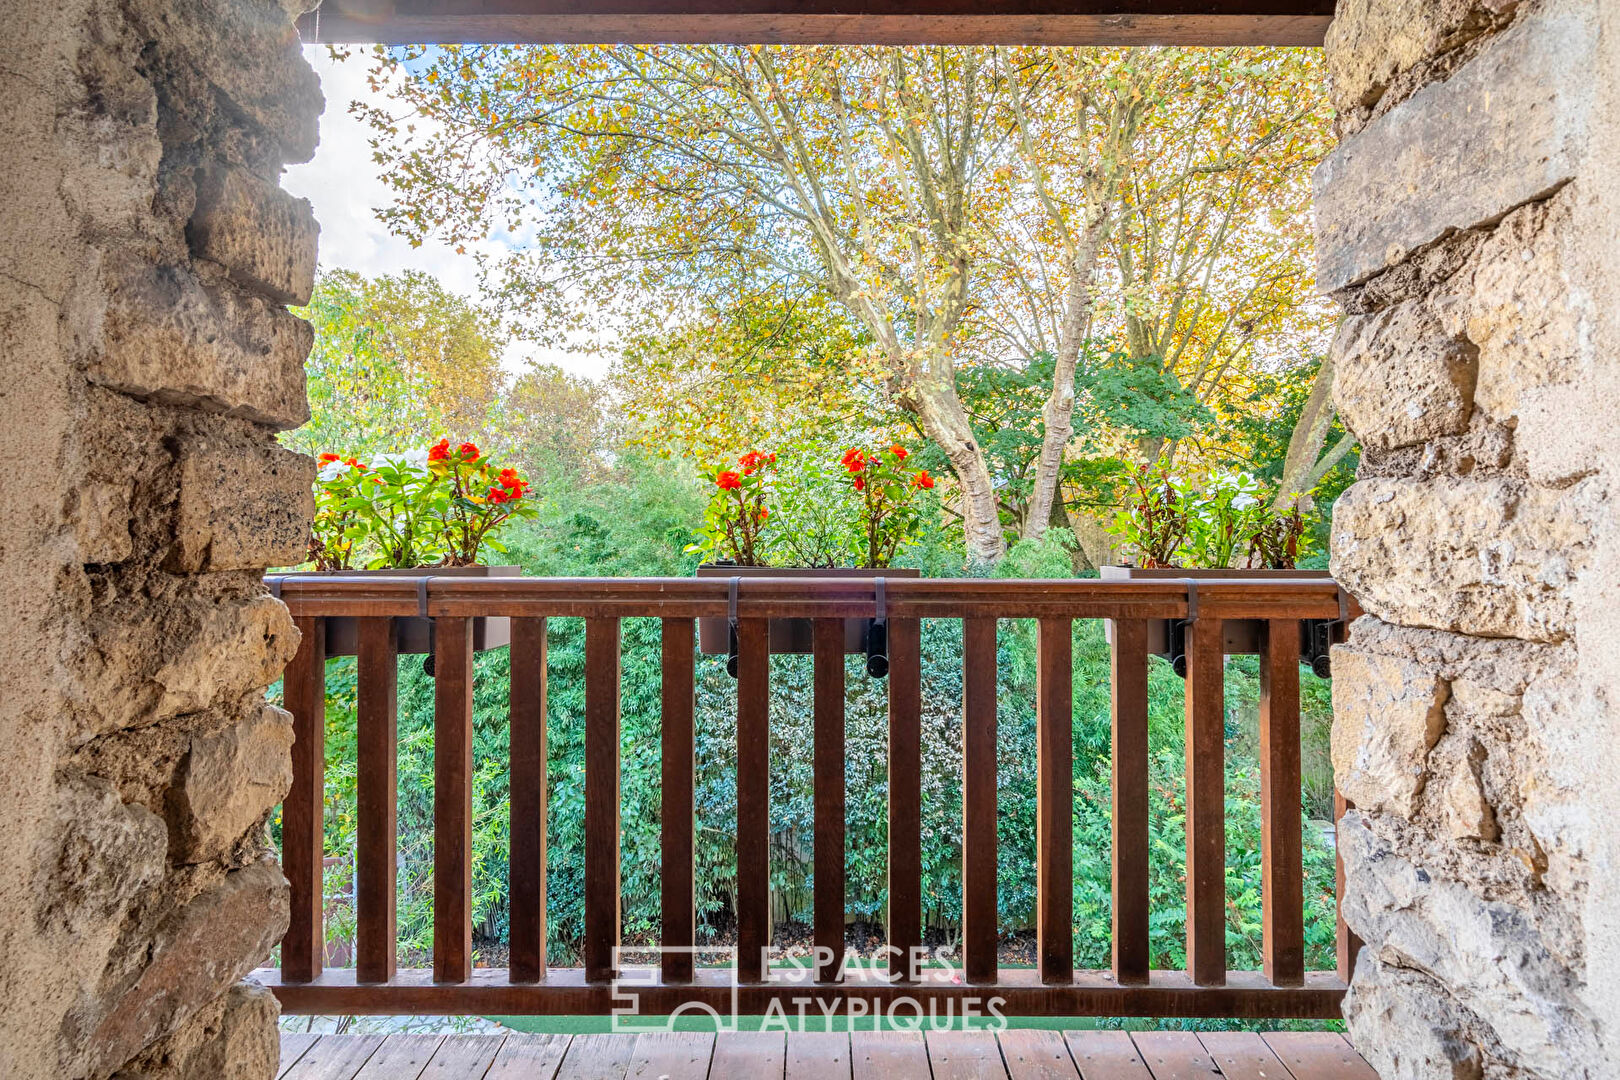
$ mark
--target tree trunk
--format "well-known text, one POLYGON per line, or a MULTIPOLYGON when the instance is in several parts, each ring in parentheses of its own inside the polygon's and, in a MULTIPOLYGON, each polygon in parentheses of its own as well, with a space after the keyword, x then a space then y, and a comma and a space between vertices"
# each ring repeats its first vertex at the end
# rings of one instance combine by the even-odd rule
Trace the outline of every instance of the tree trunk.
POLYGON ((941 385, 936 378, 926 375, 918 378, 899 395, 899 404, 916 414, 926 435, 941 447, 952 467, 962 494, 962 514, 967 553, 971 564, 989 567, 999 561, 1005 553, 998 500, 982 450, 976 443, 969 420, 952 386, 941 385))
POLYGON ((1310 490, 1320 478, 1316 468, 1335 415, 1332 399, 1334 372, 1333 362, 1330 355, 1322 361, 1301 414, 1290 436, 1278 489, 1273 505, 1274 510, 1285 512, 1299 506, 1303 511, 1311 508, 1310 490))

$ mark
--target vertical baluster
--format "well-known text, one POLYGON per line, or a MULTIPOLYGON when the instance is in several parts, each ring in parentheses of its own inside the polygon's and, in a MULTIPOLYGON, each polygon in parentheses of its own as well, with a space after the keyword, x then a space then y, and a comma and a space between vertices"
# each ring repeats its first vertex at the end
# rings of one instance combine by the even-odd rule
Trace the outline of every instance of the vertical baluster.
MULTIPOLYGON (((662 791, 661 941, 664 946, 689 949, 695 944, 694 868, 693 856, 695 807, 694 788, 694 622, 688 618, 664 618, 661 623, 662 637, 661 779, 662 791)), ((666 953, 661 956, 662 976, 665 983, 688 982, 693 978, 693 958, 690 952, 666 953)))
POLYGON ((393 618, 360 618, 357 669, 357 862, 356 873, 357 938, 356 979, 361 982, 388 982, 396 970, 397 654, 393 618))
POLYGON ((813 699, 814 721, 814 945, 831 956, 818 965, 817 982, 833 982, 841 977, 845 938, 845 683, 844 620, 827 618, 814 620, 814 680, 813 699))
POLYGON ((317 617, 297 617, 294 622, 301 635, 296 654, 283 675, 284 703, 294 719, 293 780, 283 806, 282 864, 290 885, 291 919, 282 944, 282 978, 291 982, 309 982, 321 973, 324 957, 322 874, 323 840, 325 663, 324 619, 317 617))
POLYGON ((1045 984, 1067 984, 1073 981, 1072 900, 1072 621, 1067 618, 1042 618, 1038 624, 1037 709, 1037 950, 1040 979, 1045 984))
POLYGON ((1223 627, 1220 619, 1198 617, 1187 627, 1185 701, 1186 803, 1187 967, 1197 985, 1225 985, 1224 693, 1223 627))
POLYGON ((765 973, 764 954, 771 941, 769 887, 770 804, 769 799, 769 678, 768 619, 744 618, 738 621, 737 742, 737 872, 738 964, 739 978, 746 982, 762 982, 765 973))
POLYGON ((1150 950, 1149 929, 1149 823, 1148 682, 1147 621, 1139 619, 1113 621, 1111 657, 1112 707, 1112 955, 1115 981, 1122 985, 1143 985, 1149 981, 1150 950))
POLYGON ((1300 732, 1299 701, 1299 623, 1292 620, 1271 620, 1263 625, 1263 644, 1260 671, 1259 744, 1261 768, 1263 936, 1263 968, 1267 978, 1277 986, 1302 986, 1304 974, 1300 732))
POLYGON ((963 620, 964 681, 963 772, 963 949, 965 976, 969 983, 987 983, 997 981, 997 721, 996 698, 997 672, 997 621, 992 618, 967 618, 963 620))
POLYGON ((471 619, 463 617, 435 618, 434 867, 434 907, 433 960, 435 982, 462 982, 471 977, 472 735, 473 656, 471 619))
POLYGON ((890 712, 889 719, 888 907, 886 925, 890 970, 903 981, 909 981, 912 951, 921 947, 921 752, 920 621, 915 619, 889 619, 888 623, 890 712))
POLYGON ((592 982, 610 981, 615 975, 614 954, 620 935, 620 624, 617 617, 586 618, 585 787, 585 923, 583 948, 586 979, 592 982))
MULTIPOLYGON (((1352 976, 1357 956, 1364 942, 1348 927, 1341 914, 1346 882, 1343 860, 1336 842, 1335 875, 1335 904, 1336 926, 1335 948, 1337 977, 1343 982, 1348 983, 1352 976)), ((1335 789, 1334 798, 1334 822, 1336 831, 1343 814, 1354 807, 1335 789)))
POLYGON ((514 618, 511 623, 509 725, 510 794, 509 798, 510 934, 509 977, 512 982, 534 982, 543 977, 546 967, 547 747, 547 624, 545 618, 514 618))

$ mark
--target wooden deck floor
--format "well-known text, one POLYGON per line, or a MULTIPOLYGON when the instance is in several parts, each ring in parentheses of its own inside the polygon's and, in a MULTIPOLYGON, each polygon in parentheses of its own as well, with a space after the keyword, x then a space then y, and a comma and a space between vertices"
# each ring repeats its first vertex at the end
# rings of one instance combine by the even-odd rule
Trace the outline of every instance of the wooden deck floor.
POLYGON ((1011 1030, 997 1036, 987 1033, 782 1034, 778 1033, 607 1035, 282 1035, 281 1080, 706 1080, 1199 1080, 1220 1076, 1236 1080, 1379 1080, 1374 1072, 1340 1035, 1325 1033, 1219 1033, 1011 1030))

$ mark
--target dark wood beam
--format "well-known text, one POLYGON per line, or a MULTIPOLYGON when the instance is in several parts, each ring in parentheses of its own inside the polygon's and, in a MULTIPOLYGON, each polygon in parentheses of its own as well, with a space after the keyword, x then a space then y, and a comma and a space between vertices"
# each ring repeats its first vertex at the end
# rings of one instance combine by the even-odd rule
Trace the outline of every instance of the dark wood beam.
POLYGON ((298 23, 305 42, 410 44, 453 43, 678 43, 1150 45, 1154 44, 1320 46, 1336 0, 328 0, 298 23))

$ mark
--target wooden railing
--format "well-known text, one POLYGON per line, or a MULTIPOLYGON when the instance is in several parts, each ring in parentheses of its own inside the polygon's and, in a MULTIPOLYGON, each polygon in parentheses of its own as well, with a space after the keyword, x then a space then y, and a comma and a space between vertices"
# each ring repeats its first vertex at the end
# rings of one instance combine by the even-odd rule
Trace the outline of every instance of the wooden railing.
MULTIPOLYGON (((814 939, 826 956, 844 956, 844 620, 878 614, 871 580, 744 578, 731 599, 727 579, 430 579, 290 576, 271 580, 304 635, 285 677, 285 703, 295 718, 294 785, 284 804, 282 854, 293 902, 279 970, 260 971, 289 1012, 435 1014, 605 1014, 615 1007, 610 986, 620 930, 620 619, 662 619, 662 943, 694 946, 694 619, 736 615, 737 983, 734 997, 730 969, 695 968, 690 954, 664 952, 656 979, 639 989, 642 1012, 665 1013, 690 1003, 761 1013, 780 990, 761 954, 769 942, 769 618, 814 619, 814 939), (395 970, 395 617, 435 620, 433 968, 395 970), (471 931, 472 621, 477 616, 510 616, 510 961, 507 969, 473 969, 471 931), (546 618, 585 619, 585 816, 583 968, 546 966, 546 618), (358 616, 356 965, 323 971, 322 834, 325 619, 358 616)), ((997 995, 1007 1015, 1337 1017, 1356 943, 1340 924, 1337 971, 1305 971, 1300 796, 1299 621, 1344 619, 1346 603, 1334 582, 1317 579, 1051 581, 894 579, 885 582, 889 670, 887 943, 901 954, 921 944, 921 619, 958 619, 964 627, 962 970, 854 974, 826 962, 797 994, 882 1004, 902 995, 924 1003, 997 995), (1038 619, 1037 967, 997 969, 996 619, 1038 619), (1072 932, 1072 622, 1077 619, 1112 620, 1112 969, 1075 971, 1072 932), (1186 971, 1149 970, 1148 629, 1155 619, 1186 620, 1186 971), (1259 725, 1262 793, 1263 971, 1227 971, 1225 886, 1223 620, 1263 620, 1259 725)))

